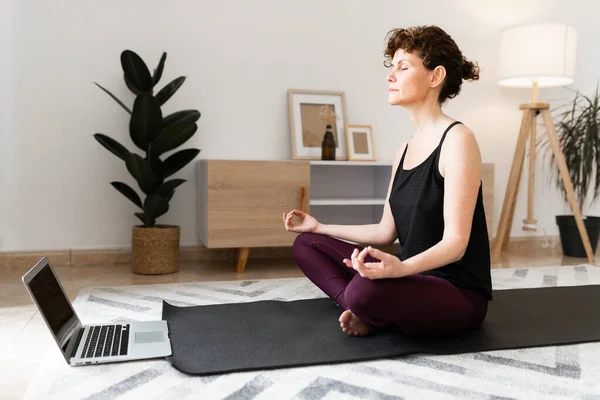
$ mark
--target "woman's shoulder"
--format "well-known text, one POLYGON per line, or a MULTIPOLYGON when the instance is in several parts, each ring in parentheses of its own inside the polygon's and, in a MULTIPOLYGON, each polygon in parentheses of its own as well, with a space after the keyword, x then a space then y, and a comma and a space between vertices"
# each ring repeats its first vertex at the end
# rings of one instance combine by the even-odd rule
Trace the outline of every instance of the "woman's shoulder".
POLYGON ((481 163, 481 154, 475 133, 467 126, 463 124, 456 124, 447 134, 440 150, 439 161, 442 174, 448 166, 466 163, 472 168, 478 168, 481 163))
POLYGON ((457 122, 448 133, 447 136, 446 140, 453 136, 467 137, 475 139, 475 134, 471 128, 464 123, 460 121, 455 121, 457 122))
POLYGON ((458 123, 451 128, 447 133, 442 146, 442 152, 443 152, 444 147, 451 149, 452 152, 459 151, 466 149, 471 149, 474 147, 478 147, 477 139, 475 133, 466 125, 462 123, 458 123))

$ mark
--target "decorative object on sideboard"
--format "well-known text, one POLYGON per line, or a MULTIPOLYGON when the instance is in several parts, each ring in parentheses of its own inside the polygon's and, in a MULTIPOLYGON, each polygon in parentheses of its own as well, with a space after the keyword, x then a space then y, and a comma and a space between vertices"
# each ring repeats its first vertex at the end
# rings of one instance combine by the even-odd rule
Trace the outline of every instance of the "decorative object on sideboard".
POLYGON ((328 91, 288 89, 288 106, 291 141, 292 159, 321 160, 322 156, 322 147, 326 125, 331 125, 336 147, 335 160, 348 160, 345 133, 345 128, 347 124, 347 119, 345 95, 343 91, 328 91))
POLYGON ((527 142, 529 140, 529 177, 527 218, 523 220, 523 230, 535 232, 537 222, 533 216, 534 175, 535 168, 536 138, 536 115, 542 115, 547 136, 560 171, 560 178, 565 186, 566 194, 585 248, 589 264, 594 264, 594 256, 573 188, 573 184, 568 172, 568 168, 556 134, 556 129, 549 111, 549 103, 538 102, 538 87, 548 87, 569 85, 574 81, 576 52, 576 30, 569 25, 549 23, 535 24, 514 26, 503 29, 500 36, 500 74, 499 85, 504 86, 531 89, 531 102, 519 105, 523 115, 520 130, 515 147, 515 151, 497 231, 491 252, 492 262, 499 262, 501 251, 507 248, 512 224, 527 142))
POLYGON ((121 53, 120 59, 126 86, 136 96, 131 110, 111 92, 94 82, 99 87, 109 95, 130 114, 129 129, 131 140, 142 153, 131 152, 113 138, 100 133, 94 135, 95 139, 108 150, 121 159, 143 193, 143 200, 133 188, 122 182, 114 181, 110 184, 138 207, 142 211, 133 213, 144 225, 133 226, 132 235, 132 271, 137 274, 160 274, 177 272, 179 267, 180 227, 175 225, 157 224, 156 220, 168 212, 169 204, 177 187, 184 183, 184 179, 167 179, 183 168, 197 156, 200 150, 193 148, 182 150, 171 154, 165 158, 160 157, 181 146, 194 135, 197 129, 196 121, 200 118, 200 111, 191 109, 175 112, 164 117, 161 108, 175 93, 185 81, 185 76, 178 77, 154 94, 154 88, 160 80, 163 72, 167 54, 163 53, 158 65, 151 75, 144 61, 134 51, 126 50, 121 53))
MULTIPOLYGON (((586 200, 590 199, 590 206, 600 197, 600 94, 598 84, 595 93, 591 98, 576 90, 574 99, 557 110, 561 110, 555 118, 560 147, 564 155, 567 168, 590 241, 593 253, 595 253, 600 235, 600 217, 584 215, 586 200)), ((564 254, 573 257, 585 257, 585 249, 573 215, 556 215, 556 222, 559 228, 560 236, 564 254)), ((560 177, 560 171, 555 155, 550 153, 549 165, 554 185, 560 190, 564 200, 568 205, 568 198, 566 189, 560 177)), ((548 154, 548 140, 542 145, 548 154)))
POLYGON ((332 128, 331 124, 326 126, 326 131, 323 137, 322 144, 322 151, 321 160, 326 160, 335 161, 336 151, 336 143, 332 132, 332 128))
POLYGON ((373 129, 371 125, 364 125, 348 124, 346 130, 346 136, 348 152, 348 159, 351 161, 376 161, 373 137, 373 129))

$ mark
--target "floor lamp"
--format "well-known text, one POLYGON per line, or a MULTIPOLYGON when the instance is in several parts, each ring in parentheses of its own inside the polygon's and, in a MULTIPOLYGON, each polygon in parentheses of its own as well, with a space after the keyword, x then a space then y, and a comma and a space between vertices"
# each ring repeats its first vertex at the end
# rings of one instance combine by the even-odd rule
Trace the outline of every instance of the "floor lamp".
POLYGON ((507 248, 513 220, 516 199, 519 189, 527 144, 529 140, 528 179, 529 177, 527 217, 523 221, 523 231, 535 231, 537 222, 533 214, 536 126, 537 116, 541 114, 545 128, 560 174, 586 253, 589 263, 594 264, 594 256, 566 164, 549 110, 549 104, 538 101, 538 88, 562 86, 571 84, 575 73, 576 31, 572 26, 561 24, 529 24, 506 28, 501 31, 500 42, 500 86, 510 87, 531 88, 531 102, 519 105, 523 115, 496 235, 491 250, 492 262, 499 262, 501 251, 507 248))

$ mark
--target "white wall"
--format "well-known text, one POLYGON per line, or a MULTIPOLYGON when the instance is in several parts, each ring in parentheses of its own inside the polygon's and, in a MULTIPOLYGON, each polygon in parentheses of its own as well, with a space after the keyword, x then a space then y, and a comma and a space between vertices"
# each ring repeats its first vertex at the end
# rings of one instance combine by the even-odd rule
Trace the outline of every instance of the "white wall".
MULTIPOLYGON (((500 28, 509 24, 538 21, 560 21, 573 24, 579 31, 576 87, 591 94, 599 77, 600 55, 597 45, 600 29, 592 16, 600 13, 597 1, 517 0, 492 1, 468 0, 406 2, 395 0, 306 0, 299 2, 268 0, 247 1, 195 0, 169 2, 153 0, 103 1, 54 0, 2 0, 2 52, 2 125, 0 153, 1 215, 0 250, 19 250, 122 247, 130 244, 134 207, 108 184, 113 179, 133 183, 123 164, 99 145, 91 135, 97 132, 108 134, 131 146, 127 132, 128 115, 91 82, 97 81, 131 104, 134 97, 124 88, 119 58, 122 49, 133 49, 154 69, 163 50, 169 52, 162 84, 182 74, 189 78, 180 90, 167 104, 167 112, 194 107, 202 112, 197 135, 187 144, 202 148, 201 158, 284 160, 291 158, 286 91, 289 87, 346 91, 349 123, 373 125, 378 159, 392 161, 394 148, 411 135, 411 126, 404 111, 387 105, 386 69, 382 65, 385 34, 392 28, 420 24, 437 24, 452 35, 468 58, 478 61, 482 69, 480 82, 464 84, 462 95, 448 103, 445 111, 476 131, 485 162, 496 163, 495 230, 500 212, 521 115, 517 105, 530 99, 528 90, 499 88, 496 84, 497 52, 500 28)), ((189 166, 177 175, 190 180, 177 191, 168 214, 159 221, 182 225, 182 245, 197 244, 194 221, 196 212, 193 167, 189 166)), ((539 161, 534 212, 539 221, 540 233, 557 234, 554 215, 570 211, 555 190, 545 183, 547 174, 539 161)), ((512 235, 523 236, 520 220, 526 216, 526 193, 524 188, 519 195, 512 235)), ((553 101, 571 96, 565 89, 541 90, 542 99, 553 101)), ((589 212, 600 214, 598 205, 589 212)))
POLYGON ((8 150, 15 147, 14 140, 16 136, 16 130, 14 126, 15 120, 13 103, 15 98, 15 77, 14 64, 16 56, 14 45, 16 41, 13 32, 12 18, 15 13, 15 8, 12 1, 0 1, 0 8, 0 222, 0 249, 6 246, 7 233, 11 231, 10 227, 9 216, 12 210, 11 201, 14 197, 13 181, 10 171, 16 167, 13 165, 14 153, 8 150))

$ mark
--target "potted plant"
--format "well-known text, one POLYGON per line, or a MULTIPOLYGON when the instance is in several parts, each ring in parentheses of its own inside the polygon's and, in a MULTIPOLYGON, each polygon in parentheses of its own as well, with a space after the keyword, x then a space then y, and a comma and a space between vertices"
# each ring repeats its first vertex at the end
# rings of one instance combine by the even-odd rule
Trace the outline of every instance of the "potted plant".
POLYGON ((94 134, 94 138, 104 147, 123 161, 128 171, 137 183, 142 195, 124 182, 114 181, 110 184, 140 209, 135 215, 143 224, 133 226, 132 237, 132 264, 133 272, 139 274, 158 274, 178 272, 179 260, 180 230, 179 226, 157 223, 157 219, 167 213, 169 205, 177 187, 184 183, 185 179, 168 179, 193 160, 199 153, 200 149, 190 148, 167 154, 181 146, 194 135, 197 129, 196 121, 200 118, 200 112, 192 109, 175 112, 164 117, 161 108, 184 83, 185 77, 176 78, 155 94, 154 89, 160 80, 163 72, 167 54, 163 53, 157 67, 151 75, 144 61, 134 51, 126 50, 121 53, 120 59, 126 86, 136 96, 131 110, 119 99, 96 82, 94 83, 113 98, 130 115, 129 124, 129 134, 132 141, 139 151, 130 151, 116 140, 101 133, 94 134))
MULTIPOLYGON (((585 215, 584 208, 587 198, 591 200, 590 205, 594 203, 600 193, 600 97, 597 85, 596 91, 593 97, 586 96, 577 91, 573 100, 560 108, 567 107, 554 118, 560 145, 573 186, 576 199, 578 203, 590 241, 593 254, 596 250, 600 232, 600 217, 585 215)), ((579 257, 586 257, 584 246, 573 215, 556 215, 556 222, 559 228, 563 252, 566 256, 579 257)), ((561 192, 564 200, 568 204, 567 194, 561 178, 553 152, 549 163, 551 170, 551 179, 561 192)))

